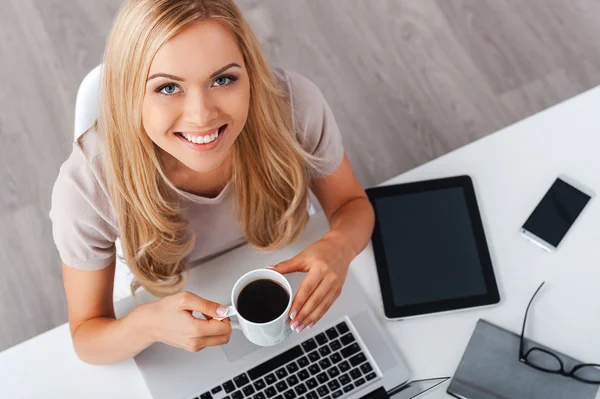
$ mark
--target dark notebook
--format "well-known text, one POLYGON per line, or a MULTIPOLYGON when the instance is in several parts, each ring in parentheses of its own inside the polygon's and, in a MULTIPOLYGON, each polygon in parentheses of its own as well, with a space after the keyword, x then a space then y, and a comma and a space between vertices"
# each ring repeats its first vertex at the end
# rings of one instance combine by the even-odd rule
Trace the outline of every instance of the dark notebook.
MULTIPOLYGON (((451 395, 463 399, 594 399, 599 389, 598 385, 587 384, 559 375, 542 372, 528 366, 519 361, 519 348, 520 336, 483 320, 479 320, 464 354, 447 391, 451 395)), ((580 362, 559 352, 553 351, 559 356, 568 370, 580 362)), ((533 345, 549 350, 549 348, 526 339, 526 350, 533 345)))

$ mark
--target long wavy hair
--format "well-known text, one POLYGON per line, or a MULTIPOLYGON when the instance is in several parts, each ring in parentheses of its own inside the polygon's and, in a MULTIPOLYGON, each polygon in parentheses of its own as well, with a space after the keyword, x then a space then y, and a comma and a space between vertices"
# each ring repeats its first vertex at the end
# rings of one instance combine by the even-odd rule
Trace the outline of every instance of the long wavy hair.
POLYGON ((135 277, 131 292, 142 286, 153 295, 160 297, 182 290, 187 278, 186 257, 194 247, 194 236, 186 233, 188 222, 182 218, 182 211, 175 188, 166 176, 158 149, 143 129, 141 112, 146 82, 153 57, 164 43, 193 23, 209 19, 220 22, 234 33, 245 62, 250 82, 250 101, 247 122, 231 149, 233 190, 237 205, 236 215, 247 241, 258 249, 267 251, 277 249, 295 240, 303 230, 308 220, 307 208, 309 180, 308 169, 315 159, 302 149, 293 130, 292 115, 289 93, 278 84, 262 52, 258 40, 233 0, 126 0, 117 14, 106 44, 97 129, 105 144, 104 170, 112 204, 117 217, 124 258, 135 277))

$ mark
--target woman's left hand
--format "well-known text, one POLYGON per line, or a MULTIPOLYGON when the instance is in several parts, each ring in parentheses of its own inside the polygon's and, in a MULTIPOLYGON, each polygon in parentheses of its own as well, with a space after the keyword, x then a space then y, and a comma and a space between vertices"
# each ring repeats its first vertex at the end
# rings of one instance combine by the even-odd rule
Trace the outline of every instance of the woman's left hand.
POLYGON ((292 304, 290 314, 291 328, 300 333, 304 328, 309 328, 319 321, 339 296, 346 278, 349 264, 356 255, 343 237, 334 235, 328 234, 291 259, 278 264, 272 269, 282 274, 286 274, 294 272, 306 272, 307 274, 299 288, 292 304))

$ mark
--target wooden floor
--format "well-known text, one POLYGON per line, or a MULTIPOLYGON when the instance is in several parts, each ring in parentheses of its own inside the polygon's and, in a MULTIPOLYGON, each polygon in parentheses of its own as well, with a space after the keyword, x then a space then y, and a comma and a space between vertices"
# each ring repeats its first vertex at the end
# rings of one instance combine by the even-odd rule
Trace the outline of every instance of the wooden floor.
MULTIPOLYGON (((300 71, 318 84, 328 99, 344 135, 345 146, 360 181, 368 187, 482 137, 600 83, 600 2, 593 0, 242 0, 238 1, 259 36, 272 64, 300 71)), ((0 0, 0 237, 0 351, 67 321, 59 260, 53 243, 48 215, 51 189, 60 165, 70 152, 76 91, 83 75, 101 61, 105 37, 121 0, 0 0)))

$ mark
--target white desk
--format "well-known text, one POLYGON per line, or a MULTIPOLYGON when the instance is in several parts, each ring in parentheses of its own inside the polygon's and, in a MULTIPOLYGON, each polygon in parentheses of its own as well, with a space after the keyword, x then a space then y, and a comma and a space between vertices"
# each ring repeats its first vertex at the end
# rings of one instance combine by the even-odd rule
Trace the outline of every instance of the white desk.
MULTIPOLYGON (((541 113, 393 179, 388 184, 469 173, 473 178, 503 299, 501 305, 487 310, 465 312, 385 324, 387 329, 402 350, 415 378, 452 376, 478 319, 484 318, 513 331, 519 331, 527 302, 541 281, 548 282, 532 307, 527 334, 533 339, 584 361, 600 361, 600 300, 597 289, 600 278, 600 197, 594 200, 555 254, 547 254, 521 238, 517 233, 520 226, 557 175, 566 174, 589 186, 600 195, 600 88, 596 88, 541 113)), ((62 326, 0 353, 0 398, 151 398, 133 359, 113 366, 90 366, 79 361, 73 352, 67 325, 62 326)), ((207 282, 227 267, 227 278, 234 281, 241 269, 258 267, 291 257, 326 231, 327 225, 322 213, 312 218, 308 228, 298 242, 278 254, 260 255, 247 246, 192 271, 189 288, 212 299, 226 301, 227 292, 217 293, 207 282)), ((371 246, 353 261, 352 268, 382 317, 380 297, 371 246)), ((430 395, 427 399, 448 398, 444 386, 430 395)), ((119 304, 118 312, 122 314, 131 303, 119 304)))

